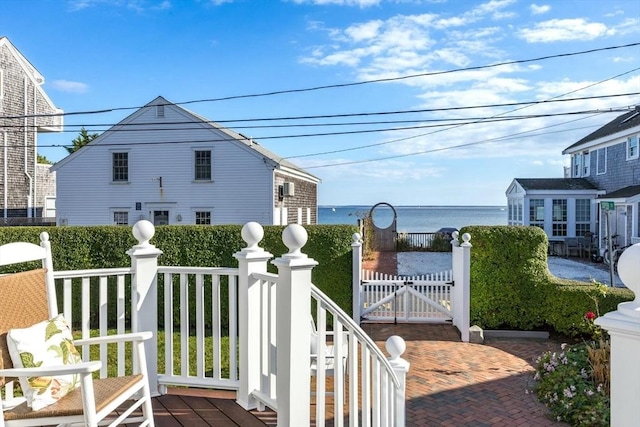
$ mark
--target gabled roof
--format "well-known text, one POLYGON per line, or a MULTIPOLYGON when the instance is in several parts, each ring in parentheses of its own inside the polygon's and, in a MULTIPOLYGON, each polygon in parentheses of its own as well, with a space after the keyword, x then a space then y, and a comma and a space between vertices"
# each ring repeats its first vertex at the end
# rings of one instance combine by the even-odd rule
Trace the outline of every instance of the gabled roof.
POLYGON ((13 54, 16 60, 20 65, 23 69, 25 73, 33 80, 36 85, 42 85, 44 82, 44 77, 37 70, 27 59, 9 40, 6 36, 0 36, 0 47, 4 45, 8 47, 13 54))
POLYGON ((631 185, 633 186, 628 186, 617 190, 607 194, 599 196, 599 198, 613 199, 634 197, 635 196, 640 195, 640 185, 631 185))
POLYGON ((146 108, 161 105, 178 109, 195 119, 194 121, 200 121, 203 126, 208 126, 212 129, 223 133, 229 137, 229 142, 239 144, 272 162, 274 166, 283 171, 293 173, 313 181, 319 182, 320 179, 294 164, 273 153, 253 140, 241 134, 220 125, 167 100, 163 96, 159 96, 125 118, 80 149, 71 154, 55 164, 51 170, 55 171, 82 153, 91 146, 99 145, 103 139, 109 135, 113 129, 124 126, 143 111, 146 108))
POLYGON ((640 104, 632 110, 624 114, 619 116, 595 131, 563 150, 563 154, 572 149, 583 145, 589 142, 597 140, 604 137, 618 133, 636 126, 640 126, 640 104))
POLYGON ((599 190, 593 184, 584 178, 515 178, 514 181, 517 181, 524 190, 554 190, 569 191, 592 190, 599 190))

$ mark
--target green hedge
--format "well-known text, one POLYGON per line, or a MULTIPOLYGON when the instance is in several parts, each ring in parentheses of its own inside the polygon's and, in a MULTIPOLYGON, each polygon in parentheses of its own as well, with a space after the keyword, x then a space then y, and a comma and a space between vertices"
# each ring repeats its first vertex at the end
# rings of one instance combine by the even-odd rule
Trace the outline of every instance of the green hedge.
MULTIPOLYGON (((130 265, 130 257, 125 253, 138 242, 132 236, 131 227, 109 226, 99 226, 85 227, 76 226, 72 227, 0 227, 0 244, 16 241, 39 243, 39 236, 42 231, 47 231, 50 237, 54 267, 57 271, 102 268, 125 267, 130 265)), ((230 267, 237 267, 237 261, 232 255, 246 246, 241 237, 241 225, 205 226, 158 226, 151 243, 164 252, 158 259, 159 265, 174 266, 230 267)), ((347 313, 351 313, 351 299, 352 263, 351 246, 353 233, 357 232, 357 227, 344 225, 314 225, 305 227, 310 238, 301 251, 319 263, 312 271, 312 282, 343 308, 347 313)), ((288 251, 281 239, 283 226, 264 226, 264 239, 259 244, 277 258, 288 251)), ((21 270, 26 266, 11 266, 0 269, 4 273, 21 270)), ((276 273, 277 268, 268 261, 268 271, 276 273)), ((227 306, 224 300, 221 317, 226 318, 227 306)), ((97 312, 97 300, 93 298, 92 310, 93 314, 97 312)), ((190 301, 191 313, 195 313, 195 301, 190 301)), ((211 309, 211 304, 205 304, 207 316, 211 309)), ((174 300, 177 306, 179 294, 174 293, 174 300)), ((179 314, 174 312, 174 320, 179 320, 179 314)), ((80 310, 80 304, 74 304, 74 309, 80 310)), ((74 314, 74 318, 79 319, 79 311, 74 314)), ((163 318, 158 321, 163 325, 163 318)))
MULTIPOLYGON (((585 332, 582 328, 584 314, 588 311, 596 311, 595 300, 598 291, 593 284, 561 279, 550 274, 547 265, 548 240, 544 231, 537 227, 507 226, 470 226, 462 229, 461 233, 471 234, 471 323, 489 329, 551 330, 567 335, 578 335, 585 332)), ((599 297, 599 312, 603 314, 616 308, 618 303, 633 299, 633 293, 627 289, 609 288, 605 297, 599 297)))

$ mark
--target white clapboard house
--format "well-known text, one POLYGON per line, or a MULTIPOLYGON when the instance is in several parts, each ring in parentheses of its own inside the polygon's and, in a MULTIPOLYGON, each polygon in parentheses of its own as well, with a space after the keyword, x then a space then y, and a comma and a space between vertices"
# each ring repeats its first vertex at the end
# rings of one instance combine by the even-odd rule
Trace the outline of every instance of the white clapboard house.
POLYGON ((252 220, 264 225, 317 223, 317 194, 318 178, 276 155, 242 134, 232 131, 168 101, 162 97, 158 97, 103 133, 97 138, 53 166, 57 176, 57 225, 131 225, 141 219, 147 219, 157 225, 178 224, 243 224, 252 220))

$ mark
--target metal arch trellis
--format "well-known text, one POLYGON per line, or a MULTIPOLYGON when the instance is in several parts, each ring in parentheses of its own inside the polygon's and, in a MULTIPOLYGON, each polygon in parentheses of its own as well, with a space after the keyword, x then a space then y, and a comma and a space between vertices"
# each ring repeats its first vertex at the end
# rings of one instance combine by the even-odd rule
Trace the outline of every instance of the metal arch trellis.
POLYGON ((384 202, 380 202, 372 207, 369 212, 369 216, 371 220, 373 248, 378 251, 396 251, 397 226, 397 213, 395 209, 391 204, 384 202), (393 211, 393 219, 390 225, 385 228, 380 227, 375 223, 373 214, 376 208, 382 207, 380 206, 387 206, 393 211))

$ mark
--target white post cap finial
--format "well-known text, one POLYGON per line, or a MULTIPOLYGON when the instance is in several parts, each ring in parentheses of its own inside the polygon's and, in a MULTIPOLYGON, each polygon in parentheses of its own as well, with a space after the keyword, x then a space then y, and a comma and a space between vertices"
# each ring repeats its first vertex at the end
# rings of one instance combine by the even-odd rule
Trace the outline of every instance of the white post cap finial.
POLYGON ((284 256, 289 257, 306 257, 306 255, 301 253, 301 249, 306 243, 308 239, 308 234, 304 227, 298 224, 291 224, 286 227, 282 234, 282 239, 284 244, 289 248, 289 252, 284 256))
POLYGON ((361 235, 358 233, 354 233, 352 236, 352 242, 355 243, 361 243, 362 239, 361 235))
POLYGON ((470 239, 471 239, 471 235, 468 233, 464 233, 462 236, 462 238, 464 242, 465 243, 469 243, 470 239))
POLYGON ((458 231, 453 231, 451 234, 453 239, 458 241, 459 233, 458 231))
POLYGON ((391 361, 399 359, 404 353, 406 349, 406 342, 402 337, 395 335, 389 337, 386 341, 385 346, 387 351, 390 355, 390 359, 391 361))
POLYGON ((634 244, 626 249, 620 256, 618 263, 618 274, 623 284, 635 294, 635 300, 619 304, 617 309, 623 314, 640 319, 640 244, 634 244))
POLYGON ((49 237, 50 239, 48 232, 44 232, 40 233, 40 241, 43 242, 49 241, 49 237))
POLYGON ((251 250, 258 250, 258 244, 264 236, 264 231, 262 227, 259 223, 255 222, 248 222, 242 227, 241 234, 243 240, 248 244, 246 249, 251 250))
POLYGON ((155 232, 155 227, 150 221, 146 220, 140 220, 133 226, 132 233, 134 237, 138 240, 138 246, 150 246, 149 240, 154 236, 155 232))

